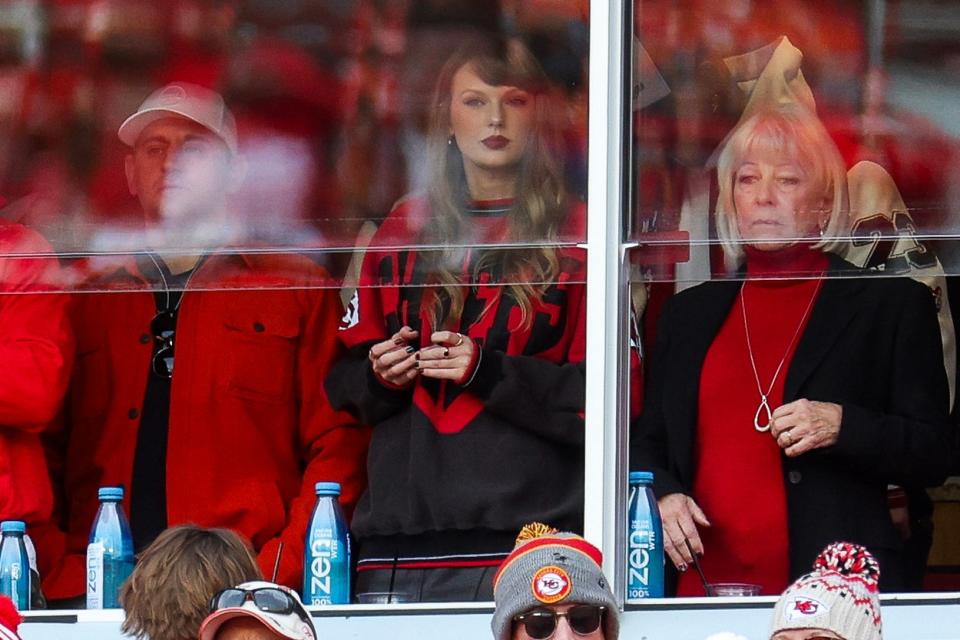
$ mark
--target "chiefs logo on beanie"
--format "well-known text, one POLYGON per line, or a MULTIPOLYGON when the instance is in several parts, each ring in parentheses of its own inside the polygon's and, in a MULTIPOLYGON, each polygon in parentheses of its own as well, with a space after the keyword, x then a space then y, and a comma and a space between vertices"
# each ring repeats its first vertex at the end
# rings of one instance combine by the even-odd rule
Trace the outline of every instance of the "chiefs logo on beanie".
POLYGON ((542 523, 531 523, 523 528, 518 536, 515 548, 500 566, 494 578, 495 610, 491 625, 495 640, 507 640, 511 637, 513 620, 516 615, 547 605, 562 604, 593 604, 605 607, 604 622, 604 635, 607 640, 617 640, 619 629, 619 613, 616 601, 601 569, 602 557, 600 550, 575 533, 559 531, 542 523))
POLYGON ((812 572, 801 577, 785 590, 776 604, 770 635, 786 629, 824 629, 838 634, 845 638, 861 640, 882 640, 881 618, 878 592, 879 564, 863 546, 839 541, 828 546, 817 558, 812 572))

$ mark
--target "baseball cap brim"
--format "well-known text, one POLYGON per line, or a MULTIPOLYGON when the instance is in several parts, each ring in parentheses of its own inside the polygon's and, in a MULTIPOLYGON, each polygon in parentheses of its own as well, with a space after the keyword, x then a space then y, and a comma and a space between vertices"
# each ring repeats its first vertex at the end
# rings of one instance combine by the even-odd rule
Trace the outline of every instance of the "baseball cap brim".
POLYGON ((235 607, 220 609, 209 615, 202 623, 199 636, 200 640, 212 640, 221 626, 230 620, 242 617, 251 617, 258 620, 269 629, 290 640, 303 640, 307 638, 302 634, 298 634, 291 630, 283 628, 270 618, 269 614, 248 608, 235 607))
POLYGON ((224 142, 232 153, 237 153, 236 141, 225 138, 218 132, 213 130, 204 122, 183 111, 168 107, 156 107, 140 111, 128 117, 121 125, 117 134, 120 140, 129 147, 134 147, 142 131, 153 122, 168 117, 180 117, 196 123, 202 126, 224 142))

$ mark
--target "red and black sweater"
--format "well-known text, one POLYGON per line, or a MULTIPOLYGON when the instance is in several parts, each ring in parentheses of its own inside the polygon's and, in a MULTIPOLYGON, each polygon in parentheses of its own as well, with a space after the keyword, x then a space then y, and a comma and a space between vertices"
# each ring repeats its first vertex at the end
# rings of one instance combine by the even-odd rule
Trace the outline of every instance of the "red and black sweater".
MULTIPOLYGON (((431 315, 421 307, 428 280, 419 251, 400 248, 413 246, 429 216, 422 200, 410 199, 398 205, 380 227, 364 260, 359 286, 339 332, 351 354, 334 367, 325 384, 332 404, 350 411, 374 428, 368 459, 369 485, 355 512, 351 528, 358 543, 358 570, 382 567, 495 566, 511 551, 516 533, 527 521, 542 521, 566 530, 582 530, 586 254, 571 244, 585 238, 585 209, 581 202, 571 206, 560 230, 560 274, 532 309, 532 322, 523 325, 520 308, 503 287, 501 275, 484 270, 472 281, 478 250, 464 251, 465 306, 458 326, 448 328, 469 336, 482 349, 475 376, 465 385, 420 377, 407 389, 388 388, 374 376, 367 355, 369 348, 407 325, 420 332, 420 347, 430 345, 431 315)), ((468 211, 467 235, 473 245, 500 244, 509 202, 478 203, 468 211)))

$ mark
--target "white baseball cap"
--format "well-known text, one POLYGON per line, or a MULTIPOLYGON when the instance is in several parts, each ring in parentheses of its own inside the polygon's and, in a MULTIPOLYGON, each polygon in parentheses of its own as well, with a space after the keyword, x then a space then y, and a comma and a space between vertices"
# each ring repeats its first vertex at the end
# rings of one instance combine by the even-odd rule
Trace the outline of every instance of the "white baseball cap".
POLYGON ((237 136, 235 120, 219 93, 190 83, 178 82, 169 84, 155 91, 146 98, 135 113, 127 118, 121 125, 118 131, 118 138, 127 145, 133 147, 142 131, 152 122, 172 115, 182 117, 198 123, 222 139, 233 155, 237 153, 237 136))
POLYGON ((246 592, 240 605, 215 609, 201 624, 199 636, 200 640, 212 640, 221 626, 230 620, 241 617, 251 617, 281 636, 290 640, 317 640, 316 632, 309 615, 296 592, 285 586, 263 581, 254 581, 241 584, 234 588, 222 591, 214 597, 214 605, 223 593, 230 592, 239 598, 239 594, 233 593, 237 591, 246 592), (292 610, 285 613, 265 610, 258 605, 254 595, 257 590, 279 590, 289 597, 288 602, 292 610))

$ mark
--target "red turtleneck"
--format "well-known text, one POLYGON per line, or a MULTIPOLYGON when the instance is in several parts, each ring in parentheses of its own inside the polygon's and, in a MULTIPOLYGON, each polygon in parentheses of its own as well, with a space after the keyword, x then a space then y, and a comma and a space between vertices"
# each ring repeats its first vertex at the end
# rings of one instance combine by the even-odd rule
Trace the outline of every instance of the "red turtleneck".
MULTIPOLYGON (((769 397, 771 411, 782 404, 784 383, 799 337, 784 355, 800 323, 806 326, 805 310, 818 289, 819 278, 811 277, 826 271, 827 256, 802 244, 772 253, 747 249, 747 280, 706 355, 700 379, 693 496, 713 525, 699 529, 705 549, 701 567, 710 582, 742 582, 760 584, 763 594, 779 594, 789 582, 789 544, 785 490, 782 478, 780 449, 770 434, 755 431, 753 418, 761 400, 749 358, 740 298, 744 296, 751 342, 761 385, 766 392, 782 358, 786 357, 769 397)), ((678 595, 704 595, 695 571, 680 575, 678 595)))

